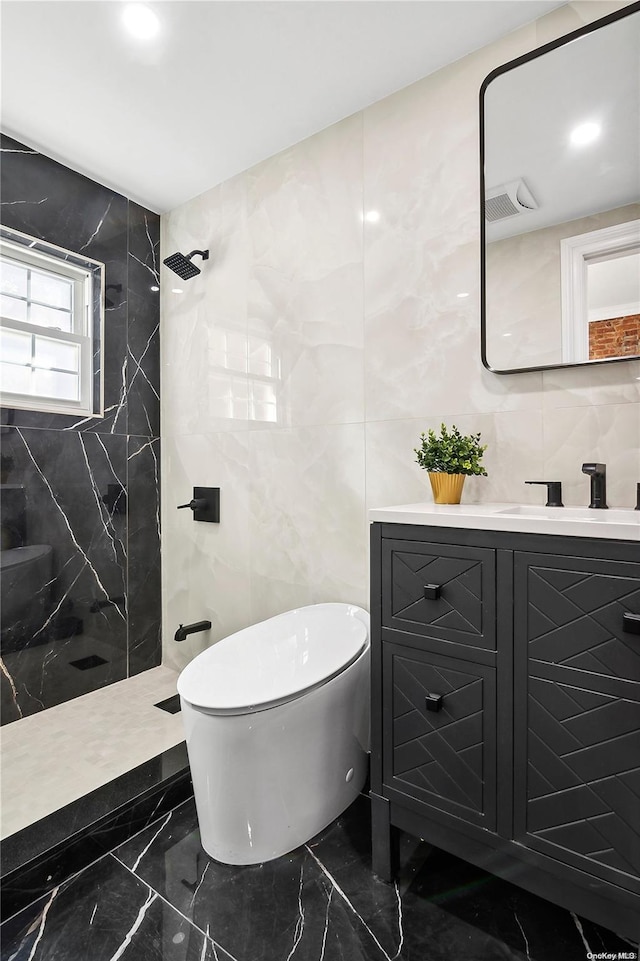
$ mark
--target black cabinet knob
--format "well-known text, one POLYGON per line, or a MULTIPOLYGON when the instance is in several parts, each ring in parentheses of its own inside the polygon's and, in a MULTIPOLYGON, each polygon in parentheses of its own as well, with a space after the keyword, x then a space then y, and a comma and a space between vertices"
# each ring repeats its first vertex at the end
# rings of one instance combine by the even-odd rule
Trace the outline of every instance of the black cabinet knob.
POLYGON ((424 598, 427 600, 435 600, 441 597, 441 585, 432 584, 428 584, 424 586, 424 598))
POLYGON ((426 695, 425 700, 426 710, 433 712, 437 712, 441 710, 443 702, 443 695, 433 694, 435 693, 430 693, 426 695))

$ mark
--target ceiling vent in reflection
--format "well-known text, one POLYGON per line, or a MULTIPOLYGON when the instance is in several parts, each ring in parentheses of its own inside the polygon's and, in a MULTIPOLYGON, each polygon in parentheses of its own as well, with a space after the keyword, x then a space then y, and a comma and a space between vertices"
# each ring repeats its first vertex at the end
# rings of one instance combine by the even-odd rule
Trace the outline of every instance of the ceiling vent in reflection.
POLYGON ((486 221, 492 223, 538 209, 538 205, 522 178, 496 187, 487 189, 484 207, 486 221))

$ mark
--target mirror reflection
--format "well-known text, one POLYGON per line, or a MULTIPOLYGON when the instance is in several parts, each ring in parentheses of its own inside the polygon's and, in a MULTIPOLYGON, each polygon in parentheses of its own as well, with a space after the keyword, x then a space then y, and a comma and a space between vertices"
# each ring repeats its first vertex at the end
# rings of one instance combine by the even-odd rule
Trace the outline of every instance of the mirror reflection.
POLYGON ((570 40, 564 40, 497 69, 484 82, 482 94, 483 148, 483 361, 492 371, 505 372, 640 357, 640 11, 621 14, 570 40))

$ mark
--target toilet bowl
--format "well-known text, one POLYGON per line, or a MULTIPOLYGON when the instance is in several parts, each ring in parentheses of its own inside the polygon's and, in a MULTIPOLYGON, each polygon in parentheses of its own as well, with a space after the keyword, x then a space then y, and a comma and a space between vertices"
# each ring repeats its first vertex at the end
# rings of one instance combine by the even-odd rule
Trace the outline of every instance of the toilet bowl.
POLYGON ((226 637, 197 656, 180 674, 178 685, 202 845, 209 856, 226 864, 254 864, 277 858, 309 840, 344 811, 360 792, 366 779, 369 742, 369 614, 361 608, 349 604, 329 603, 300 608, 277 616, 226 637))

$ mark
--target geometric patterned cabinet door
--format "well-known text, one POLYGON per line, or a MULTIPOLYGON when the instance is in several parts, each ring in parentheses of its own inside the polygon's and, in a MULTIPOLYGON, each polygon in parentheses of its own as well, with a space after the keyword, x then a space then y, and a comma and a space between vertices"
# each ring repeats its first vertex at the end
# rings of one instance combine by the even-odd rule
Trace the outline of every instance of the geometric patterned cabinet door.
MULTIPOLYGON (((514 569, 516 638, 526 637, 530 661, 559 665, 600 675, 640 682, 640 635, 631 633, 624 614, 640 614, 640 564, 520 553, 516 551, 514 569)), ((536 671, 535 663, 530 663, 530 669, 536 671)))
POLYGON ((383 701, 392 721, 386 732, 383 775, 386 795, 393 797, 397 791, 400 799, 412 798, 491 830, 495 827, 495 802, 496 796, 495 751, 490 748, 495 732, 495 669, 432 653, 408 652, 406 648, 384 642, 384 668, 383 701))
POLYGON ((640 564, 516 552, 514 556, 514 618, 516 729, 515 772, 515 837, 528 847, 634 891, 640 891, 640 635, 629 631, 625 614, 640 615, 640 564))
POLYGON ((495 650, 495 551, 478 548, 404 541, 384 540, 382 557, 383 599, 382 622, 387 627, 491 650, 495 650))
POLYGON ((606 694, 547 679, 529 678, 527 709, 528 716, 527 757, 516 749, 515 839, 533 849, 634 891, 640 891, 640 690, 635 691, 635 697, 622 697, 612 693, 606 694))

